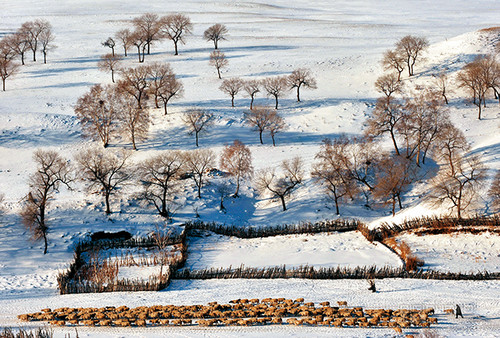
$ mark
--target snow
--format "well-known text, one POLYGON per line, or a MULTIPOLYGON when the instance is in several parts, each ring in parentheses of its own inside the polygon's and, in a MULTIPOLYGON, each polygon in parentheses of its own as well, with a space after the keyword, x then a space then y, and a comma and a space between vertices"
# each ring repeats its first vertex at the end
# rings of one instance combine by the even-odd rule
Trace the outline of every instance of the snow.
POLYGON ((408 244, 414 254, 419 258, 424 260, 424 269, 467 273, 472 272, 496 272, 500 271, 500 237, 496 234, 487 232, 476 235, 459 233, 453 234, 444 234, 419 236, 406 233, 397 237, 397 240, 401 240, 408 244))
POLYGON ((382 266, 398 267, 402 265, 401 260, 382 244, 370 243, 357 231, 356 232, 304 235, 293 235, 269 237, 252 239, 242 239, 212 234, 208 236, 190 237, 188 243, 188 259, 185 267, 191 270, 211 268, 219 268, 238 267, 242 265, 246 267, 268 267, 285 265, 290 268, 308 265, 318 267, 347 267, 352 268, 360 266, 382 266))
MULTIPOLYGON (((141 2, 126 0, 48 1, 0 0, 0 37, 17 29, 23 22, 40 18, 49 20, 53 26, 58 48, 49 53, 47 65, 28 60, 18 74, 7 80, 7 92, 0 92, 0 193, 5 193, 6 201, 0 219, 0 325, 18 325, 15 315, 51 306, 140 305, 162 302, 187 303, 222 301, 244 297, 305 297, 313 301, 345 299, 352 303, 374 308, 431 305, 447 308, 458 302, 475 305, 464 322, 445 317, 435 331, 446 336, 498 336, 500 311, 498 281, 474 282, 387 280, 376 282, 381 293, 367 294, 365 281, 249 280, 174 281, 166 291, 157 293, 119 293, 58 296, 56 277, 73 259, 73 243, 86 237, 89 232, 126 230, 136 235, 146 235, 165 222, 152 209, 129 200, 139 189, 133 184, 126 186, 112 201, 113 215, 106 217, 100 196, 87 194, 80 182, 74 182, 72 191, 61 190, 49 207, 49 253, 44 257, 40 243, 31 243, 18 215, 21 200, 28 190, 28 178, 35 168, 31 155, 36 148, 56 150, 71 161, 76 153, 92 142, 81 138, 81 130, 73 110, 76 100, 95 83, 111 83, 110 75, 97 70, 99 56, 110 51, 100 43, 143 13, 154 12, 163 15, 174 12, 186 13, 194 23, 194 32, 180 48, 180 55, 174 58, 170 42, 155 43, 145 62, 169 62, 185 86, 185 97, 172 103, 166 117, 160 109, 152 109, 153 123, 149 137, 131 157, 135 163, 167 149, 195 149, 194 136, 189 136, 181 121, 181 113, 192 108, 206 109, 216 114, 217 124, 206 134, 200 137, 200 146, 218 152, 237 137, 251 148, 255 170, 278 165, 282 160, 301 155, 309 171, 322 139, 343 134, 360 135, 377 95, 373 83, 383 72, 379 62, 383 52, 406 34, 428 37, 431 45, 416 67, 416 75, 406 83, 422 84, 430 81, 432 74, 447 69, 452 83, 457 71, 478 54, 491 51, 498 35, 477 30, 498 25, 500 3, 494 0, 388 1, 351 0, 298 2, 281 0, 208 2, 199 0, 141 2), (302 102, 296 103, 292 93, 280 100, 280 111, 289 129, 277 135, 277 147, 272 147, 269 135, 265 135, 264 145, 259 145, 258 134, 243 124, 242 115, 250 101, 242 95, 236 97, 236 108, 230 108, 230 99, 221 92, 215 70, 207 64, 212 45, 202 39, 203 30, 215 22, 225 23, 231 35, 219 45, 229 59, 229 67, 222 74, 223 78, 240 77, 247 79, 286 74, 299 67, 310 68, 317 79, 318 89, 301 91, 302 102)), ((193 239, 193 249, 202 257, 191 256, 188 266, 209 266, 286 264, 291 266, 308 263, 322 266, 380 264, 398 265, 397 260, 383 248, 369 244, 354 233, 265 239, 243 240, 216 237, 193 239)), ((219 200, 213 185, 206 185, 199 201, 191 184, 187 186, 183 204, 174 217, 175 224, 192 219, 197 212, 201 219, 235 225, 273 225, 335 218, 333 202, 327 200, 307 174, 303 184, 287 203, 288 210, 282 213, 279 201, 260 197, 248 181, 244 182, 239 197, 225 200, 227 212, 218 211, 219 200)), ((447 271, 492 269, 498 272, 498 235, 407 237, 407 241, 418 256, 422 255, 428 267, 447 271)), ((453 121, 465 134, 491 174, 500 167, 499 108, 494 100, 489 101, 482 120, 477 120, 474 106, 467 104, 462 90, 450 92, 450 114, 453 121)), ((81 328, 79 336, 232 336, 323 336, 327 335, 392 336, 393 330, 342 330, 319 328, 260 327, 252 328, 138 330, 81 328)), ((373 227, 383 222, 399 222, 410 217, 450 213, 447 208, 436 208, 427 198, 428 184, 417 184, 403 198, 403 209, 393 217, 387 207, 376 205, 367 210, 362 200, 340 204, 341 217, 360 219, 373 227)), ((470 213, 489 213, 486 183, 479 193, 481 201, 470 213)), ((255 102, 259 105, 273 105, 273 100, 260 93, 255 102)), ((113 140, 110 149, 131 148, 124 140, 113 140)), ((123 66, 137 66, 136 53, 132 53, 123 66)), ((56 334, 74 333, 73 329, 58 329, 56 334)), ((145 271, 129 271, 133 276, 145 271)))

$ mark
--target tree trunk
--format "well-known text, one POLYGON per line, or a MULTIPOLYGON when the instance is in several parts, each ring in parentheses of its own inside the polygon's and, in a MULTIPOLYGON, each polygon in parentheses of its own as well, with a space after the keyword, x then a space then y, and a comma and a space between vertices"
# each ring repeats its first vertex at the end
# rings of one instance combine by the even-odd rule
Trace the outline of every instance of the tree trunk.
POLYGON ((43 254, 45 255, 47 253, 48 245, 47 236, 45 231, 43 231, 44 245, 44 250, 43 254))
POLYGON ((164 101, 164 115, 167 115, 167 101, 164 101))
POLYGON ((336 214, 339 215, 340 215, 339 207, 338 198, 336 194, 334 194, 335 205, 336 209, 336 214))
POLYGON ((395 137, 395 136, 392 130, 389 132, 391 133, 391 137, 393 142, 394 148, 395 146, 396 153, 397 155, 401 155, 400 154, 397 144, 395 137))
POLYGON ((274 135, 275 137, 274 133, 271 133, 272 140, 273 146, 276 146, 275 142, 275 138, 274 135))
POLYGON ((2 78, 2 87, 4 92, 6 90, 6 86, 5 85, 6 79, 4 78, 2 78))
POLYGON ((232 95, 231 98, 231 106, 234 107, 234 95, 232 95))
POLYGON ((218 78, 221 79, 221 77, 220 68, 218 67, 217 66, 218 78))
POLYGON ((45 52, 43 52, 44 58, 44 64, 48 63, 47 62, 47 53, 45 52))
POLYGON ((198 198, 201 199, 201 184, 202 186, 201 181, 201 174, 200 177, 200 181, 198 185, 197 184, 198 198))
POLYGON ((21 52, 21 57, 22 65, 25 65, 24 56, 24 52, 21 52))
POLYGON ((108 215, 112 214, 111 213, 109 199, 109 194, 110 196, 109 192, 105 192, 105 196, 106 212, 104 212, 108 215))
POLYGON ((478 108, 478 119, 481 120, 481 113, 482 111, 481 102, 480 100, 478 106, 477 104, 478 108))
POLYGON ((127 57, 128 56, 127 53, 127 49, 124 45, 124 56, 127 57))
POLYGON ((255 96, 251 95, 250 110, 254 109, 253 108, 254 97, 255 96))
POLYGON ((133 150, 137 150, 135 139, 135 133, 133 132, 132 131, 131 136, 133 148, 133 150))
POLYGON ((150 55, 150 42, 148 42, 147 45, 147 54, 150 55))
POLYGON ((114 71, 115 70, 111 69, 112 81, 114 83, 115 83, 114 76, 114 71))
POLYGON ((263 144, 262 133, 264 131, 260 130, 259 133, 260 143, 263 144))
POLYGON ((240 186, 240 174, 238 173, 236 181, 237 181, 237 184, 236 191, 233 196, 234 197, 238 197, 240 186))
POLYGON ((115 54, 114 51, 114 47, 111 47, 112 51, 112 55, 114 58, 115 54))
POLYGON ((140 46, 137 46, 138 56, 138 60, 140 64, 141 62, 141 55, 140 46))
POLYGON ((33 62, 36 62, 36 49, 31 51, 33 51, 33 62))
POLYGON ((283 211, 286 211, 287 210, 285 202, 285 200, 284 196, 279 196, 281 200, 283 209, 283 211))
POLYGON ((174 40, 174 41, 175 54, 173 55, 178 55, 178 52, 177 41, 174 40))
POLYGON ((401 210, 403 209, 401 199, 400 194, 397 194, 399 209, 401 210))
POLYGON ((395 206, 396 198, 394 195, 392 198, 392 215, 394 218, 395 214, 395 206))
POLYGON ((199 147, 199 142, 198 144, 199 139, 198 135, 198 131, 196 132, 195 133, 196 143, 196 147, 199 147))
POLYGON ((221 211, 225 211, 226 210, 223 203, 224 202, 224 198, 222 194, 221 196, 220 205, 220 209, 221 211))
POLYGON ((159 95, 155 94, 155 106, 156 108, 160 108, 159 105, 158 100, 158 96, 159 95))
POLYGON ((297 86, 297 102, 300 102, 300 86, 297 86))
POLYGON ((218 40, 216 39, 214 39, 214 45, 216 51, 218 48, 218 40))
POLYGON ((278 96, 275 96, 275 109, 278 110, 278 96))

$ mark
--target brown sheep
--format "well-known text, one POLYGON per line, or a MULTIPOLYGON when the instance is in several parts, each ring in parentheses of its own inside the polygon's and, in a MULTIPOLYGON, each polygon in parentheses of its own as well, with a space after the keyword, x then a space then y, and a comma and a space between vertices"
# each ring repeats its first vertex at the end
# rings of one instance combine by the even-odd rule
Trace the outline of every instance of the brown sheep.
POLYGON ((446 309, 445 308, 444 313, 450 314, 454 314, 454 309, 446 309))
POLYGON ((112 322, 112 321, 108 319, 103 319, 105 320, 100 320, 99 322, 99 326, 110 326, 112 322))
POLYGON ((396 333, 401 334, 402 333, 402 329, 399 327, 394 327, 393 329, 396 333))
POLYGON ((304 298, 298 298, 294 301, 297 303, 303 303, 304 302, 304 298))
POLYGON ((324 301, 326 302, 322 302, 318 305, 320 305, 324 307, 326 307, 330 305, 330 302, 328 301, 324 301))
POLYGON ((346 307, 347 305, 347 301, 337 301, 337 303, 339 306, 343 306, 346 307))

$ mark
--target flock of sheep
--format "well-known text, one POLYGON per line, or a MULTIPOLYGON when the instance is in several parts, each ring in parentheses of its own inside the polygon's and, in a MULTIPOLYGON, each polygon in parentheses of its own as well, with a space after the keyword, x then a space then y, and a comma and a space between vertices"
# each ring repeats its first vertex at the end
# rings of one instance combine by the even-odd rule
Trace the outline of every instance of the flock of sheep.
POLYGON ((36 313, 18 315, 21 321, 47 321, 51 324, 59 326, 72 325, 129 327, 130 326, 182 326, 187 325, 210 326, 223 326, 233 325, 244 326, 274 324, 303 325, 316 325, 342 327, 384 327, 393 328, 397 332, 401 332, 401 328, 418 327, 428 327, 432 324, 437 323, 437 319, 430 316, 435 312, 432 308, 421 310, 410 310, 406 309, 392 310, 383 309, 365 310, 361 307, 347 307, 347 302, 343 301, 337 302, 336 306, 331 306, 329 302, 323 302, 316 306, 311 302, 304 302, 303 297, 295 300, 281 298, 267 298, 262 300, 256 299, 239 299, 231 301, 227 304, 219 304, 213 301, 207 305, 157 305, 149 307, 143 306, 130 309, 128 306, 96 308, 74 308, 44 309, 36 313))

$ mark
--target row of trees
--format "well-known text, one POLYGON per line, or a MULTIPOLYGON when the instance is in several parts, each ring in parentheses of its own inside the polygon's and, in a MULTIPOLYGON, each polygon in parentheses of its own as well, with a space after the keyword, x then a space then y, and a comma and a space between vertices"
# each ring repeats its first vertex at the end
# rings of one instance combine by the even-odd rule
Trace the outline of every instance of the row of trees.
MULTIPOLYGON (((377 79, 374 86, 383 96, 378 99, 372 114, 368 119, 365 134, 368 138, 376 139, 384 135, 389 137, 394 148, 394 155, 387 154, 383 157, 391 158, 388 164, 382 166, 385 177, 373 187, 373 196, 380 196, 382 188, 392 195, 392 210, 394 215, 396 198, 401 209, 401 193, 412 183, 418 180, 418 169, 430 153, 440 165, 440 170, 432 180, 429 196, 438 204, 447 204, 456 210, 458 218, 474 202, 477 190, 483 183, 485 176, 485 169, 477 155, 469 154, 470 147, 463 133, 451 123, 446 105, 448 101, 447 96, 447 78, 445 73, 435 77, 434 85, 421 88, 414 94, 408 92, 400 76, 404 66, 395 67, 396 63, 387 61, 394 55, 406 55, 405 66, 411 69, 409 75, 413 75, 413 66, 419 54, 426 45, 424 40, 405 36, 397 45, 396 51, 389 51, 384 55, 383 64, 389 69, 391 64, 398 72, 386 74, 377 79), (401 45, 413 45, 414 53, 405 54, 401 51, 412 50, 410 47, 401 49, 401 45), (408 44, 409 40, 414 40, 413 44, 408 44)), ((480 57, 472 61, 475 66, 467 65, 458 75, 460 86, 464 86, 464 73, 470 74, 470 68, 483 69, 479 72, 485 78, 492 78, 484 74, 495 69, 494 58, 480 57)), ((474 94, 480 104, 485 96, 474 94)), ((470 82, 478 82, 477 77, 469 76, 470 82)))
MULTIPOLYGON (((186 37, 192 33, 193 25, 189 17, 182 14, 172 14, 161 17, 154 13, 147 13, 133 19, 131 27, 120 30, 112 37, 108 37, 101 45, 111 48, 111 54, 115 56, 115 48, 118 42, 123 48, 125 58, 128 54, 128 50, 134 47, 137 49, 138 59, 140 63, 144 62, 145 56, 150 54, 151 49, 151 45, 155 42, 167 39, 172 41, 174 45, 174 55, 178 55, 178 44, 185 44, 186 37)), ((204 33, 205 40, 213 42, 217 50, 219 41, 226 40, 228 31, 225 25, 221 24, 214 24, 208 28, 204 33)))
POLYGON ((14 33, 7 35, 0 40, 0 76, 2 80, 2 90, 6 91, 6 80, 17 72, 19 68, 19 64, 15 61, 16 57, 20 57, 22 65, 25 65, 25 55, 28 51, 32 52, 34 62, 36 62, 36 57, 38 50, 42 53, 45 64, 47 61, 47 56, 49 51, 55 48, 54 42, 54 36, 51 25, 48 21, 40 19, 35 19, 37 20, 24 22, 18 30, 14 33))
POLYGON ((264 91, 271 97, 275 98, 275 109, 278 109, 279 98, 283 97, 285 95, 291 90, 295 89, 296 93, 297 101, 300 102, 300 91, 302 88, 315 89, 317 88, 316 81, 309 69, 299 68, 287 76, 283 76, 269 77, 262 80, 251 80, 245 81, 238 78, 234 78, 224 79, 219 89, 231 97, 231 106, 234 107, 234 99, 241 91, 245 91, 251 99, 250 104, 250 109, 253 109, 253 105, 255 97, 259 92, 264 91))

